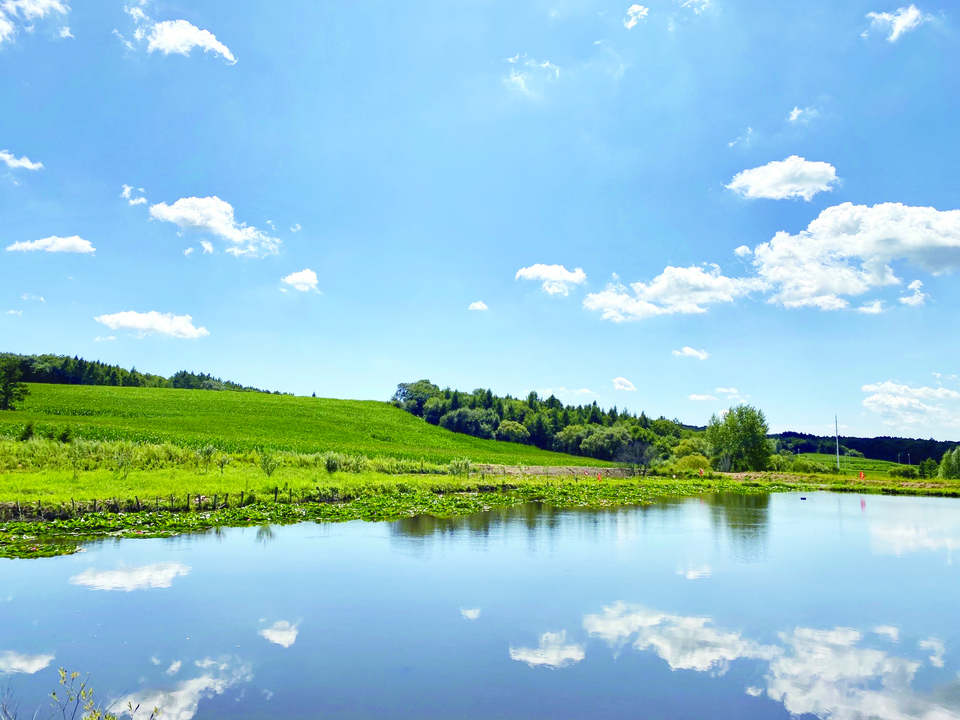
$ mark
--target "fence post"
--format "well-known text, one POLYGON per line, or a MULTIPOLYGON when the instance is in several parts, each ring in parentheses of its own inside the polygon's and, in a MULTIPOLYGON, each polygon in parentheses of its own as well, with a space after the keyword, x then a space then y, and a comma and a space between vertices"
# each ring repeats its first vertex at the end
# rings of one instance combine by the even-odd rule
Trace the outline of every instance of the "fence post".
POLYGON ((211 508, 215 511, 217 508, 217 502, 218 496, 215 492, 213 503, 213 508, 211 508))
POLYGON ((278 492, 278 486, 275 486, 274 499, 275 504, 277 502, 278 492))

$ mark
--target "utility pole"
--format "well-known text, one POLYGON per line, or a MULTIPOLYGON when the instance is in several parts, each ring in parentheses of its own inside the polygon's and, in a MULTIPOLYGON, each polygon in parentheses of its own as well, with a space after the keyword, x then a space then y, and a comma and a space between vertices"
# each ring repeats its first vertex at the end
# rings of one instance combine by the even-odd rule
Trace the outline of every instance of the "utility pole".
POLYGON ((840 464, 840 450, 839 437, 838 422, 838 418, 835 414, 836 443, 836 449, 837 465, 838 473, 841 469, 840 464))

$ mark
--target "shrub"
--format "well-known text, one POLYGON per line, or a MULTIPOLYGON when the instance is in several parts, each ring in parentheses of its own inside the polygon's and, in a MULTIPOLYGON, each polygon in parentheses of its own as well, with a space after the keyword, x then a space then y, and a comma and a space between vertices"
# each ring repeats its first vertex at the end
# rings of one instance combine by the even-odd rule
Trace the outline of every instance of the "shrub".
POLYGON ((527 444, 530 439, 530 433, 523 425, 514 421, 506 420, 501 422, 496 434, 496 440, 527 444))
POLYGON ((701 454, 696 453, 684 455, 677 460, 674 466, 677 470, 686 471, 698 471, 703 468, 707 472, 710 468, 710 462, 708 458, 701 454))
POLYGON ((269 479, 281 463, 276 453, 265 452, 260 454, 260 467, 269 479))
POLYGON ((457 475, 469 475, 471 464, 469 458, 458 458, 451 461, 448 466, 450 474, 457 475))

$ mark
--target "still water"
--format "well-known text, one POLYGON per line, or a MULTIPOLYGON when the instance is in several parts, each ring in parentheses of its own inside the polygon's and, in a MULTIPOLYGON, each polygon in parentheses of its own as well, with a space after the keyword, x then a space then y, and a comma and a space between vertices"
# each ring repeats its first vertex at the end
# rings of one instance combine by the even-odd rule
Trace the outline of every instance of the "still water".
POLYGON ((606 512, 552 511, 530 506, 446 521, 418 518, 392 523, 355 523, 239 529, 169 540, 131 540, 90 545, 81 555, 36 561, 0 561, 0 679, 21 702, 21 717, 29 717, 56 685, 58 666, 89 673, 99 696, 162 707, 162 720, 198 718, 788 718, 960 718, 960 500, 868 497, 816 494, 712 495, 606 512))

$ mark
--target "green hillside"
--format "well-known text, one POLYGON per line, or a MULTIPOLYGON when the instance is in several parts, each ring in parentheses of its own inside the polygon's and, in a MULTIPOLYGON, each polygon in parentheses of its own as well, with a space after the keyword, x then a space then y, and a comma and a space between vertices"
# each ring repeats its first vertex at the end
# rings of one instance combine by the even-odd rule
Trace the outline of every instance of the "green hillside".
MULTIPOLYGON (((855 474, 863 471, 868 479, 880 477, 885 478, 890 477, 889 471, 898 467, 897 463, 880 460, 842 456, 839 461, 842 472, 855 474)), ((836 468, 836 456, 828 454, 802 453, 799 457, 819 463, 831 468, 836 468)))
POLYGON ((339 451, 344 453, 387 456, 444 463, 458 457, 469 457, 473 462, 515 465, 599 465, 597 460, 544 451, 531 446, 480 439, 439 428, 385 402, 311 398, 251 393, 218 392, 180 389, 29 384, 30 394, 20 410, 0 412, 0 435, 17 435, 27 423, 33 423, 38 431, 68 429, 74 435, 89 440, 129 440, 158 443, 166 442, 195 447, 211 444, 226 452, 246 452, 259 448, 305 452, 339 451))

